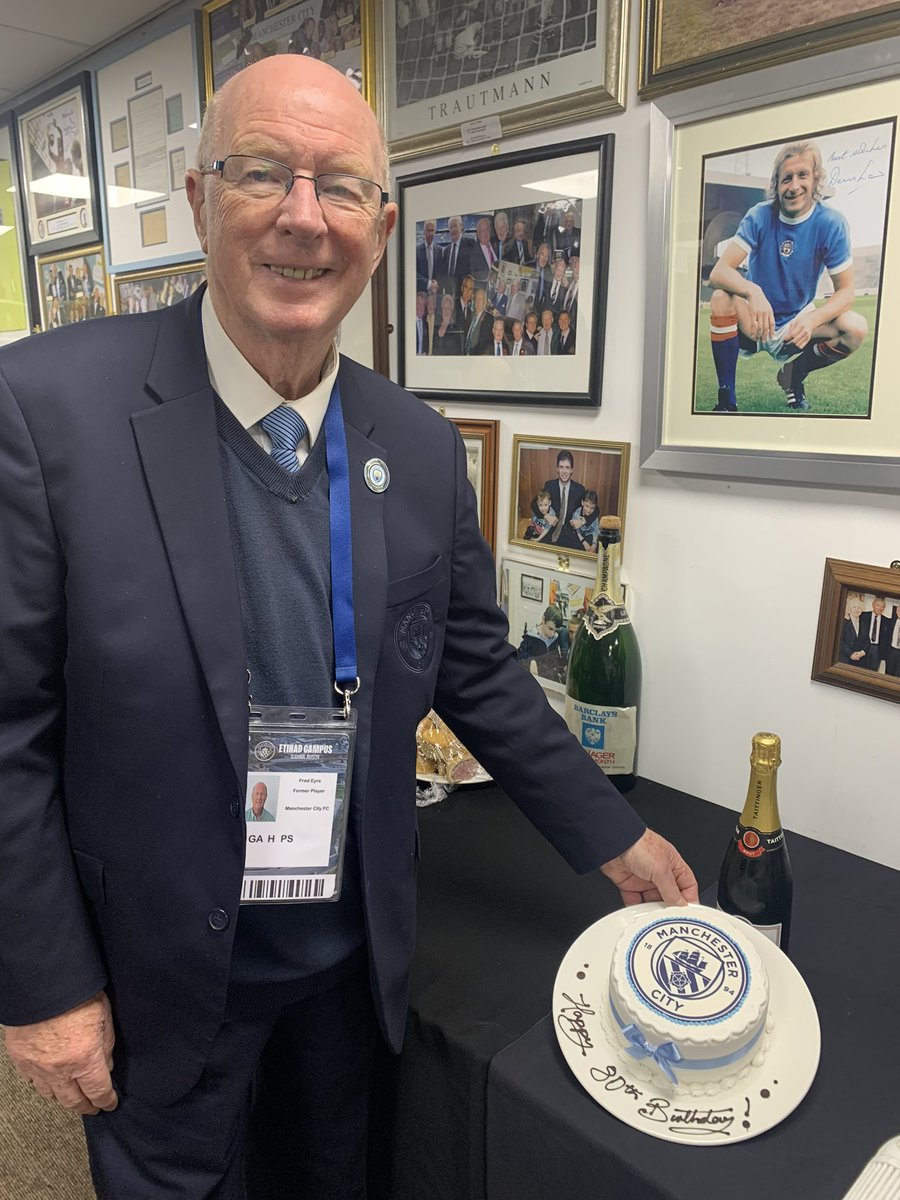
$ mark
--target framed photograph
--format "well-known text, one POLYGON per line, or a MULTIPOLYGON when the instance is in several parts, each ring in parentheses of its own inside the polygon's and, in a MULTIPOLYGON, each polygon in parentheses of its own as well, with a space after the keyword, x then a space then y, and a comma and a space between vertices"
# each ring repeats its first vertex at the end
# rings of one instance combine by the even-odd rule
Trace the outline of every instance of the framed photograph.
MULTIPOLYGON (((897 489, 900 463, 900 410, 893 400, 900 348, 890 334, 900 314, 898 214, 890 205, 896 182, 900 78, 872 79, 855 49, 796 64, 790 93, 778 94, 785 81, 768 72, 736 81, 726 111, 707 107, 709 93, 668 97, 651 109, 650 229, 660 230, 659 251, 648 257, 641 461, 644 467, 665 471, 854 487, 897 489)), ((885 43, 884 61, 900 64, 898 43, 885 43)))
POLYGON ((450 418, 460 431, 466 448, 468 477, 476 493, 479 520, 483 536, 496 553, 497 484, 499 443, 498 435, 499 422, 495 420, 469 420, 450 418))
POLYGON ((532 438, 514 434, 512 494, 510 512, 509 542, 535 550, 548 551, 562 559, 572 556, 597 560, 600 517, 613 515, 620 516, 624 537, 630 443, 532 438))
POLYGON ((184 194, 184 170, 196 160, 200 119, 197 23, 192 21, 97 71, 96 80, 110 264, 111 271, 137 269, 166 259, 195 257, 199 249, 192 214, 184 194))
POLYGON ((100 225, 95 167, 92 143, 91 99, 89 76, 83 72, 48 91, 15 112, 18 134, 19 161, 29 249, 32 254, 69 248, 100 239, 100 225))
POLYGON ((37 257, 35 263, 42 329, 46 331, 66 325, 106 316, 112 311, 103 245, 98 244, 92 247, 37 257))
POLYGON ((397 180, 400 204, 399 381, 424 399, 531 404, 553 407, 600 405, 604 340, 614 136, 610 134, 549 148, 543 147, 407 176, 397 180))
POLYGON ((30 330, 25 252, 12 129, 7 119, 0 118, 0 343, 11 341, 28 334, 30 330))
POLYGON ((509 622, 509 642, 517 648, 517 656, 523 667, 537 677, 546 690, 564 694, 569 652, 581 614, 585 611, 594 591, 594 580, 556 567, 543 568, 504 557, 501 562, 500 581, 501 605, 509 622))
POLYGON ((384 115, 392 158, 399 159, 584 119, 624 109, 628 19, 628 0, 582 0, 578 3, 471 3, 416 6, 404 0, 385 0, 381 9, 385 66, 384 115))
POLYGON ((887 568, 834 559, 826 559, 819 618, 811 679, 900 703, 900 559, 887 568))
POLYGON ((207 99, 243 67, 259 59, 279 53, 298 53, 327 61, 353 81, 374 109, 376 72, 373 34, 375 2, 371 0, 211 0, 203 6, 203 41, 207 99))
POLYGON ((180 265, 155 268, 134 272, 117 274, 112 277, 112 291, 113 311, 118 314, 152 311, 165 306, 169 306, 185 299, 195 291, 205 281, 205 261, 199 260, 180 265))
POLYGON ((764 67, 795 62, 798 58, 900 34, 900 3, 885 3, 881 0, 819 0, 815 4, 787 7, 772 0, 754 3, 750 21, 745 6, 733 0, 719 0, 714 4, 700 4, 693 0, 641 0, 641 58, 639 95, 646 99, 677 89, 725 78, 764 67))

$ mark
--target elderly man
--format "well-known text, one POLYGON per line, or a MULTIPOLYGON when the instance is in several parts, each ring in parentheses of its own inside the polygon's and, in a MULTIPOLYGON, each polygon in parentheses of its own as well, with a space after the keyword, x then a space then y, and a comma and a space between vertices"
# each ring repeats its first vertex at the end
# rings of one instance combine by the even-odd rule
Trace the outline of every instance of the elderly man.
POLYGON ((245 817, 248 822, 272 822, 276 819, 273 813, 267 809, 266 804, 268 797, 268 790, 266 784, 260 781, 255 784, 251 792, 251 804, 246 812, 245 817))
MULTIPOLYGON (((45 1097, 83 1115, 99 1200, 361 1199, 365 1194, 366 1098, 377 1029, 395 1050, 402 1039, 415 920, 415 727, 433 705, 577 871, 602 870, 629 901, 697 899, 696 881, 675 850, 644 826, 549 709, 538 685, 518 667, 495 596, 494 561, 480 534, 464 445, 454 425, 398 387, 337 354, 337 329, 376 269, 396 219, 381 136, 370 109, 342 74, 306 55, 266 57, 233 77, 212 99, 186 189, 206 262, 208 286, 177 306, 55 330, 52 355, 37 337, 0 351, 0 781, 15 803, 0 807, 0 1016, 13 1065, 45 1097), (248 705, 333 711, 337 685, 350 709, 344 755, 354 754, 340 886, 329 903, 249 903, 244 869, 263 834, 245 823, 250 731, 248 705), (190 805, 167 804, 174 763, 190 805)), ((255 774, 277 747, 255 742, 255 774)))

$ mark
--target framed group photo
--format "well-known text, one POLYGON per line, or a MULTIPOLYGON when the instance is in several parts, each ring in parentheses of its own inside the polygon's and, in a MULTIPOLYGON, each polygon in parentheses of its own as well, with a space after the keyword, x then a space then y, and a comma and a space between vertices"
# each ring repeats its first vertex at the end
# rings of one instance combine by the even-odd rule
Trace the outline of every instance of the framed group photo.
POLYGON ((302 54, 328 62, 353 82, 374 109, 375 59, 372 39, 374 0, 258 0, 211 0, 203 6, 203 41, 207 98, 211 97, 223 84, 243 67, 263 58, 282 53, 302 54))
POLYGON ((109 286, 103 245, 99 245, 37 257, 35 263, 41 318, 41 326, 44 331, 109 315, 111 311, 109 286))
POLYGON ((129 270, 164 259, 197 253, 197 238, 183 180, 187 169, 196 165, 200 118, 199 75, 196 21, 192 21, 97 71, 96 87, 110 270, 129 270))
POLYGON ((660 230, 660 251, 648 260, 641 465, 657 470, 865 488, 896 487, 900 454, 900 410, 893 401, 900 360, 900 346, 890 333, 900 315, 898 212, 892 201, 897 183, 897 114, 900 109, 900 79, 875 77, 863 64, 864 47, 796 64, 790 94, 778 95, 784 78, 767 84, 767 77, 737 81, 732 91, 749 99, 732 99, 725 111, 705 108, 705 97, 674 95, 651 107, 650 228, 660 230), (811 92, 797 100, 797 89, 807 85, 811 92), (840 81, 828 86, 828 70, 840 81))
POLYGON ((481 123, 480 141, 589 118, 624 109, 628 19, 628 0, 542 0, 536 3, 411 3, 406 0, 385 0, 381 7, 384 60, 384 119, 393 160, 466 144, 462 128, 471 122, 481 123))
POLYGON ((564 694, 569 653, 581 616, 586 610, 594 591, 594 580, 554 566, 542 567, 503 557, 500 574, 500 601, 509 623, 509 641, 516 647, 518 660, 524 668, 534 674, 548 691, 564 694))
POLYGON ((887 568, 828 558, 825 565, 819 618, 811 679, 900 703, 900 561, 896 561, 887 568))
POLYGON ((169 265, 161 267, 117 274, 112 277, 113 312, 120 314, 154 311, 162 307, 167 307, 186 299, 198 289, 205 280, 205 262, 201 260, 175 266, 169 265))
POLYGON ((564 557, 574 556, 596 560, 599 546, 599 524, 601 516, 619 516, 624 534, 630 443, 531 438, 523 435, 513 435, 513 472, 509 535, 510 543, 564 557))
POLYGON ((453 400, 561 406, 600 406, 603 361, 612 178, 613 135, 605 135, 550 148, 538 148, 399 178, 399 381, 422 398, 439 402, 453 400))
POLYGON ((7 118, 0 118, 0 344, 28 334, 30 329, 26 275, 26 262, 21 213, 12 127, 7 118))
POLYGON ((814 4, 787 7, 779 0, 754 0, 751 20, 741 0, 719 0, 715 3, 700 4, 695 0, 641 0, 640 97, 651 98, 672 90, 718 80, 771 65, 796 62, 797 58, 900 34, 900 3, 885 3, 881 0, 819 0, 814 4))
POLYGON ((499 422, 495 420, 469 420, 458 418, 450 418, 457 427, 463 439, 467 455, 467 473, 476 495, 477 509, 481 531, 492 550, 496 553, 497 501, 497 483, 499 452, 499 422))
POLYGON ((100 239, 100 222, 92 138, 91 99, 89 75, 82 73, 46 92, 15 112, 18 134, 18 149, 28 245, 32 254, 65 249, 100 239))

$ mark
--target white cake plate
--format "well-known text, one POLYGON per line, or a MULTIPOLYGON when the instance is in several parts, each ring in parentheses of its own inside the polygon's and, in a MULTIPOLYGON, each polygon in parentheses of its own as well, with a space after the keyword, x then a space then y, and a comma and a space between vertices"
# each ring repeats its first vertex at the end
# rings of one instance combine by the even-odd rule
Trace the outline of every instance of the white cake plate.
POLYGON ((780 1123, 797 1107, 809 1089, 816 1074, 820 1053, 820 1031, 816 1007, 806 985, 794 965, 773 943, 749 925, 741 931, 759 951, 769 976, 772 1028, 764 1064, 713 1096, 682 1096, 655 1089, 624 1063, 601 1015, 608 1004, 608 974, 614 947, 627 922, 637 913, 652 914, 665 906, 659 902, 619 909, 586 929, 574 942, 561 963, 554 986, 553 1005, 554 1025, 563 1056, 581 1085, 605 1109, 630 1126, 663 1140, 699 1146, 725 1145, 753 1138, 780 1123))

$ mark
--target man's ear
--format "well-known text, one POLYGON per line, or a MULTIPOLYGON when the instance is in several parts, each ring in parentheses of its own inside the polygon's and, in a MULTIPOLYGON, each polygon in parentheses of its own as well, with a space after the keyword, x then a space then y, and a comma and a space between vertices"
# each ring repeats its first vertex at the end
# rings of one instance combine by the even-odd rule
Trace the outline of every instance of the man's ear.
POLYGON ((383 210, 381 227, 380 228, 373 258, 372 273, 376 270, 384 254, 387 243, 395 227, 398 215, 398 205, 394 202, 388 202, 383 210))
POLYGON ((195 229, 203 251, 206 255, 208 248, 207 243, 205 209, 206 208, 204 178, 197 169, 193 168, 187 171, 185 175, 185 186, 187 198, 192 210, 195 229))

